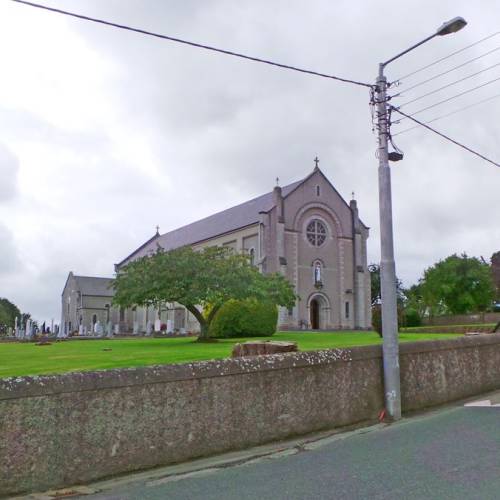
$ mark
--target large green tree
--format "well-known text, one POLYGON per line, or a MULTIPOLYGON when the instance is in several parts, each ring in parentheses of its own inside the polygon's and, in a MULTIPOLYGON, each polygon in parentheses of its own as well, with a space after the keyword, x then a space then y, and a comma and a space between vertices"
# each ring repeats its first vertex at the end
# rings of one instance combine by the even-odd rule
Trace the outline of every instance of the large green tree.
POLYGON ((248 256, 235 253, 225 247, 208 247, 196 252, 188 246, 168 251, 158 251, 154 255, 145 257, 132 262, 118 271, 114 285, 115 289, 114 303, 122 307, 158 305, 165 302, 176 302, 182 305, 195 316, 200 325, 200 339, 208 338, 210 325, 217 312, 224 303, 231 299, 241 300, 250 298, 269 302, 286 307, 292 307, 296 298, 291 284, 280 274, 263 275, 250 262, 248 256))
POLYGON ((423 300, 432 315, 441 313, 460 314, 466 314, 484 311, 491 306, 494 296, 494 289, 491 270, 488 264, 478 258, 468 257, 464 252, 461 256, 454 254, 425 270, 424 275, 420 282, 420 290, 423 300))
POLYGON ((21 313, 17 306, 5 298, 0 298, 0 328, 2 327, 5 329, 9 327, 14 327, 16 317, 20 318, 21 313))

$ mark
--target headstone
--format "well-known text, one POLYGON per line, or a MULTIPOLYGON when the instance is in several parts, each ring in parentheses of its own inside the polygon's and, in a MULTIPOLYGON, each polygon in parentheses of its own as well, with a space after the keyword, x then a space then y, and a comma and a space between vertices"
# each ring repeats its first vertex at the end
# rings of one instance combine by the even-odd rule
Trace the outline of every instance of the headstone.
POLYGON ((138 321, 134 321, 133 324, 133 335, 138 335, 139 331, 139 325, 138 321))
POLYGON ((114 332, 112 333, 116 334, 119 334, 120 332, 120 326, 119 324, 115 324, 114 327, 114 332))
POLYGON ((18 319, 17 315, 15 318, 15 337, 18 338, 19 334, 18 319))
POLYGON ((84 334, 84 329, 83 325, 79 325, 78 334, 79 336, 83 336, 84 334))
POLYGON ((146 336, 150 336, 152 333, 152 325, 151 321, 148 320, 146 326, 146 336))
POLYGON ((156 332, 160 332, 161 328, 161 323, 160 319, 156 319, 154 325, 154 331, 156 332))
POLYGON ((108 321, 106 329, 107 329, 107 337, 112 338, 113 336, 112 329, 112 325, 111 321, 108 321))
POLYGON ((186 330, 185 328, 181 328, 179 332, 181 336, 186 336, 186 330))
POLYGON ((25 338, 30 339, 31 339, 32 335, 33 335, 32 324, 32 320, 30 319, 28 319, 26 323, 25 334, 25 338))
POLYGON ((167 333, 172 333, 173 331, 173 324, 172 320, 167 320, 167 333))
POLYGON ((94 333, 99 336, 102 336, 103 334, 104 329, 100 321, 97 321, 94 327, 94 333))

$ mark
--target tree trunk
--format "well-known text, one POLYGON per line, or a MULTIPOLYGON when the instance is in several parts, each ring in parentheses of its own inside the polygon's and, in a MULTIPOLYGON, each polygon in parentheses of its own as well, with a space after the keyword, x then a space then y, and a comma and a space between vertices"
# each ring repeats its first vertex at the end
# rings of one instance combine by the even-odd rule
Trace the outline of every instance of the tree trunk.
POLYGON ((186 305, 185 307, 194 315, 199 323, 200 327, 200 334, 199 338, 202 339, 208 339, 209 335, 209 322, 207 322, 203 316, 203 315, 198 309, 196 306, 186 305))

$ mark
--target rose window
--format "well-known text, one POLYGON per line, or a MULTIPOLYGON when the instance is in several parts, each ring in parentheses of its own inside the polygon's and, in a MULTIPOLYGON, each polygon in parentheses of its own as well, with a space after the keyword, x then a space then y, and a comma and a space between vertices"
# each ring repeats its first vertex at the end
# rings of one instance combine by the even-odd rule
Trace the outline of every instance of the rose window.
POLYGON ((309 242, 314 246, 320 246, 325 242, 327 233, 325 225, 319 220, 313 219, 307 226, 306 231, 306 235, 309 242))

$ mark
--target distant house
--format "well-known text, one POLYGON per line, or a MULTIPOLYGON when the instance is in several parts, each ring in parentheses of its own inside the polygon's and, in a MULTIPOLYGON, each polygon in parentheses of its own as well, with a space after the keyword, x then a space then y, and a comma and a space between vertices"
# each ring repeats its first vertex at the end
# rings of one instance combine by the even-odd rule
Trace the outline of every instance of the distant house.
POLYGON ((81 276, 75 275, 70 271, 62 293, 62 308, 61 327, 64 334, 91 332, 98 321, 104 326, 109 319, 113 324, 122 324, 123 330, 128 330, 129 326, 126 321, 125 312, 110 305, 114 294, 112 286, 114 280, 112 278, 81 276))

